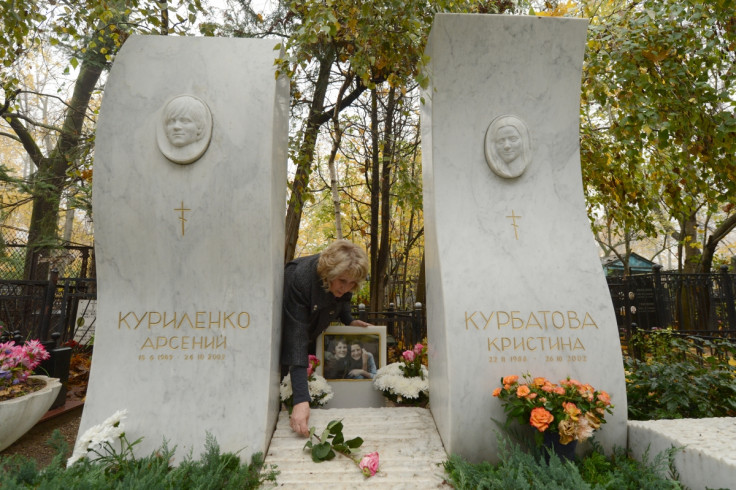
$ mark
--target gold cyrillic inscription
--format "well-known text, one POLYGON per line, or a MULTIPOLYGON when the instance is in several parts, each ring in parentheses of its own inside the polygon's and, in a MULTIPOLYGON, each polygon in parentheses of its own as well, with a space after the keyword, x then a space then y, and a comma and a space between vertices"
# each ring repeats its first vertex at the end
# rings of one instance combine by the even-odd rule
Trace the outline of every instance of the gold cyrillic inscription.
POLYGON ((541 336, 539 337, 488 337, 488 351, 493 352, 522 351, 527 351, 531 352, 538 351, 568 351, 585 350, 585 347, 579 337, 549 337, 541 336))
POLYGON ((151 330, 155 328, 170 328, 175 329, 187 328, 197 330, 225 329, 229 328, 245 330, 250 326, 250 314, 246 312, 205 311, 189 312, 168 312, 148 311, 140 313, 130 311, 126 313, 119 312, 118 329, 136 330, 140 328, 151 330))
POLYGON ((534 312, 508 311, 495 311, 485 312, 481 311, 465 312, 465 330, 485 330, 489 328, 499 330, 507 329, 518 330, 525 330, 536 329, 540 331, 571 329, 573 330, 591 327, 598 329, 598 325, 590 314, 586 311, 582 316, 576 311, 569 310, 564 312, 548 310, 542 310, 534 312))
POLYGON ((174 350, 215 350, 227 348, 227 337, 183 336, 157 336, 155 337, 147 337, 143 343, 140 350, 150 349, 155 350, 163 349, 174 350))

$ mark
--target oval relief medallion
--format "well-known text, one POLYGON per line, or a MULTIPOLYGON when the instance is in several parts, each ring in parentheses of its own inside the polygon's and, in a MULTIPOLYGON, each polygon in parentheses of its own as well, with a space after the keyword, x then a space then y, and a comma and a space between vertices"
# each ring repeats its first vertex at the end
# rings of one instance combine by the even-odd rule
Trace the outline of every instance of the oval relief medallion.
POLYGON ((209 109, 205 102, 197 97, 185 94, 177 96, 168 101, 161 112, 161 118, 157 128, 157 142, 159 149, 164 156, 171 161, 178 164, 189 164, 195 162, 207 151, 212 135, 213 119, 209 109))
POLYGON ((495 118, 487 129, 484 143, 486 160, 491 170, 499 176, 505 178, 516 178, 523 174, 531 160, 531 144, 529 132, 526 124, 518 117, 511 115, 503 115, 495 118))

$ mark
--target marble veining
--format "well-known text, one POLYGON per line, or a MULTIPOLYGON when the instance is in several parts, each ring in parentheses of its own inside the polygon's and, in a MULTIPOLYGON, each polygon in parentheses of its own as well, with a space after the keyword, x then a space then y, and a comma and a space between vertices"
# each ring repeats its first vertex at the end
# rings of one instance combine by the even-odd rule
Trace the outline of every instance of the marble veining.
MULTIPOLYGON (((510 16, 441 14, 436 16, 426 49, 430 59, 430 84, 422 108, 423 175, 431 406, 437 426, 448 453, 459 453, 474 460, 495 460, 497 426, 491 419, 504 420, 502 406, 490 394, 504 375, 529 373, 558 381, 569 375, 610 393, 616 408, 596 438, 608 449, 626 444, 626 397, 622 359, 615 316, 585 210, 579 154, 580 84, 587 20, 510 16), (504 159, 487 161, 490 145, 494 140, 491 121, 510 115, 524 123, 530 137, 523 170, 497 172, 504 159)), ((507 159, 518 159, 522 152, 509 151, 507 159)), ((515 131, 521 136, 524 128, 516 123, 515 131)))
POLYGON ((191 451, 195 457, 203 450, 207 431, 214 435, 223 451, 240 451, 243 458, 267 449, 278 413, 280 309, 282 282, 285 190, 288 137, 288 82, 274 77, 274 40, 131 36, 117 57, 107 84, 97 131, 94 170, 94 203, 98 299, 95 350, 88 393, 79 434, 123 408, 129 411, 126 430, 129 440, 144 438, 136 450, 143 455, 159 447, 165 437, 181 459, 191 451), (193 108, 202 122, 166 130, 166 121, 193 108), (183 152, 167 154, 173 148, 183 152))

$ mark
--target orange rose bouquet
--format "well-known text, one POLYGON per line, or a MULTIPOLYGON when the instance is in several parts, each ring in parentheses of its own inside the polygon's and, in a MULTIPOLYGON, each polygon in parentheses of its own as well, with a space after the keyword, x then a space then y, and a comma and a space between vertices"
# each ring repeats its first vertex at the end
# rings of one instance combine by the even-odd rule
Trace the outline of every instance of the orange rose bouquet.
POLYGON ((545 432, 557 433, 561 444, 565 445, 573 441, 585 441, 605 422, 605 413, 612 413, 613 406, 609 395, 604 391, 597 390, 590 385, 568 378, 555 384, 543 377, 532 377, 526 373, 521 383, 517 375, 505 376, 501 381, 503 386, 495 388, 492 395, 498 398, 503 405, 508 421, 516 420, 522 424, 528 424, 535 428, 538 441, 545 432))

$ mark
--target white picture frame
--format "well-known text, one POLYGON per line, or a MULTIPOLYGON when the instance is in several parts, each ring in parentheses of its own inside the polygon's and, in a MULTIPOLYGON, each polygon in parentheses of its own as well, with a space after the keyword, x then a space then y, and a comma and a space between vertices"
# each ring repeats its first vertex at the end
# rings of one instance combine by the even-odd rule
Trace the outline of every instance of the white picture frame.
POLYGON ((375 370, 385 366, 387 357, 387 326, 358 327, 341 325, 328 327, 316 340, 316 355, 321 362, 316 371, 320 375, 324 377, 333 389, 333 398, 323 408, 361 408, 382 407, 385 403, 383 395, 373 388, 372 377, 367 377, 362 371, 370 373, 371 369, 363 369, 366 365, 362 357, 358 360, 356 344, 360 344, 363 351, 371 356, 375 365, 375 370), (334 348, 338 342, 346 343, 348 348, 345 361, 347 367, 341 368, 343 374, 336 374, 334 359, 335 355, 334 348))

